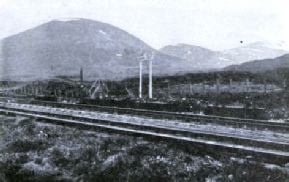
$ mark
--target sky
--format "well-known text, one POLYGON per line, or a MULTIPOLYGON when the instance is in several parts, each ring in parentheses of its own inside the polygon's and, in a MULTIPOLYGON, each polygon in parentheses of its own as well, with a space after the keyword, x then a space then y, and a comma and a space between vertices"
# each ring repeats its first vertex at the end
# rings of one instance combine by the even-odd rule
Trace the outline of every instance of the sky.
POLYGON ((200 46, 214 50, 219 50, 228 49, 259 41, 276 41, 274 40, 289 42, 289 20, 288 22, 289 13, 287 7, 289 7, 289 0, 0 0, 0 21, 1 25, 0 34, 0 39, 19 33, 55 19, 70 18, 83 18, 95 20, 111 24, 124 30, 139 38, 154 48, 158 49, 167 45, 174 45, 180 43, 185 43, 200 46))

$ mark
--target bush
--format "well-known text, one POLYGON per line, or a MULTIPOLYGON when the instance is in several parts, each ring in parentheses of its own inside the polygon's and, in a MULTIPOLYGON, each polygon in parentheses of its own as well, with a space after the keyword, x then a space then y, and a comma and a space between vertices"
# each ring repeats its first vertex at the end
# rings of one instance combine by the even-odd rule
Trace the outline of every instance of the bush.
POLYGON ((32 140, 25 139, 23 140, 18 139, 14 141, 13 141, 8 144, 7 149, 12 152, 20 152, 37 151, 43 150, 47 148, 48 148, 48 143, 40 139, 32 140))
POLYGON ((58 149, 56 148, 55 147, 51 153, 51 161, 58 167, 63 167, 63 168, 67 167, 70 163, 70 160, 58 149))
POLYGON ((7 181, 25 181, 26 178, 30 176, 30 172, 29 174, 22 175, 24 174, 20 172, 23 164, 27 162, 28 162, 29 158, 27 154, 23 153, 17 155, 13 154, 12 154, 5 156, 4 160, 0 164, 1 167, 0 168, 5 177, 6 177, 7 181))
POLYGON ((226 181, 231 180, 228 178, 233 178, 235 182, 236 181, 260 181, 264 182, 268 181, 282 181, 289 178, 288 174, 283 173, 281 170, 273 169, 268 169, 263 166, 263 164, 259 163, 253 163, 249 161, 245 160, 245 162, 241 164, 235 161, 229 161, 225 167, 223 168, 222 177, 221 181, 226 181))
MULTIPOLYGON (((245 161, 245 163, 240 163, 222 158, 218 161, 208 156, 204 157, 192 155, 191 151, 185 150, 178 148, 179 143, 170 144, 170 142, 161 142, 145 141, 141 138, 128 136, 81 131, 78 129, 60 126, 40 126, 35 122, 28 120, 23 120, 17 123, 9 122, 5 132, 4 138, 7 142, 3 151, 4 160, 0 162, 0 180, 7 178, 7 181, 141 181, 204 181, 208 179, 223 181, 281 181, 287 177, 282 171, 266 169, 263 165, 245 161), (49 135, 49 137, 38 136, 40 130, 49 135)), ((198 149, 192 148, 193 152, 198 149)))

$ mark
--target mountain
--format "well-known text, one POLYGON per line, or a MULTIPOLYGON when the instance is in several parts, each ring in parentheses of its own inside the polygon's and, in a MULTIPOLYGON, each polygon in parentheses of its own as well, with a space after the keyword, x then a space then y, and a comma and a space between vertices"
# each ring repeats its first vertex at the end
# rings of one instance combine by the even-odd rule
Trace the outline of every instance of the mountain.
MULTIPOLYGON (((139 63, 137 59, 141 51, 150 53, 155 51, 155 58, 153 63, 154 69, 154 74, 172 74, 182 70, 188 61, 182 59, 163 54, 155 50, 142 41, 123 30, 108 24, 96 21, 84 19, 67 19, 65 20, 55 20, 18 34, 6 38, 1 41, 0 48, 0 63, 2 70, 1 79, 28 80, 45 79, 57 76, 75 76, 79 74, 80 67, 83 68, 85 79, 92 80, 99 78, 104 79, 121 79, 138 75, 138 67, 139 63)), ((146 63, 143 68, 147 69, 146 63)))
POLYGON ((175 46, 170 45, 164 47, 160 49, 161 52, 169 55, 181 58, 186 59, 192 64, 199 70, 220 69, 230 65, 240 64, 249 61, 262 59, 273 58, 289 53, 289 47, 286 43, 281 41, 273 42, 263 41, 265 42, 257 42, 236 48, 219 51, 212 51, 208 49, 197 46, 190 45, 184 44, 179 44, 175 46))
POLYGON ((237 48, 225 50, 220 52, 217 54, 215 59, 219 60, 222 67, 230 65, 239 64, 254 60, 273 58, 289 53, 289 47, 286 46, 285 42, 279 41, 275 42, 263 41, 259 41, 261 42, 257 42, 243 46, 237 48))
MULTIPOLYGON (((148 54, 155 53, 155 57, 153 63, 153 75, 171 75, 218 69, 231 65, 259 59, 272 58, 288 53, 283 42, 272 43, 266 42, 259 42, 238 48, 221 51, 212 51, 202 47, 183 44, 179 44, 175 46, 167 46, 159 50, 154 49, 136 37, 123 30, 108 24, 96 21, 84 19, 62 19, 52 21, 41 25, 21 33, 6 38, 0 41, 0 65, 1 67, 0 80, 5 79, 23 81, 45 79, 52 78, 58 76, 67 76, 77 78, 80 68, 83 67, 84 76, 85 80, 105 79, 116 80, 132 77, 137 77, 139 73, 139 64, 138 59, 140 52, 144 52, 148 54)), ((144 63, 144 74, 148 73, 148 63, 144 63)))
POLYGON ((200 61, 204 59, 207 59, 214 55, 214 51, 198 46, 191 45, 187 44, 178 44, 176 45, 169 45, 162 48, 159 51, 165 54, 167 54, 172 56, 177 57, 184 59, 186 59, 192 61, 200 61))
POLYGON ((289 68, 289 54, 285 54, 285 55, 272 59, 270 59, 256 60, 240 64, 241 65, 232 65, 225 68, 223 69, 226 71, 239 71, 258 72, 264 72, 269 70, 273 70, 279 68, 289 68))
POLYGON ((165 54, 183 59, 188 60, 189 65, 193 65, 195 70, 206 70, 214 68, 215 67, 210 66, 208 62, 215 54, 215 52, 205 48, 198 46, 180 43, 181 44, 173 45, 169 45, 159 49, 159 51, 165 54))

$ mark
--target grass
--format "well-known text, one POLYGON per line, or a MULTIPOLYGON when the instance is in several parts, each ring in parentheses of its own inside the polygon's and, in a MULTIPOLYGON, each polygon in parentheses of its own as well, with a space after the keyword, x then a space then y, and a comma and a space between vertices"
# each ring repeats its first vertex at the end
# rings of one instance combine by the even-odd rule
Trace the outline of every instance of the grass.
POLYGON ((178 148, 174 148, 165 142, 157 142, 147 141, 142 138, 91 131, 86 131, 68 127, 43 124, 40 124, 32 120, 25 119, 4 123, 3 140, 6 145, 2 148, 3 158, 0 162, 0 180, 15 181, 141 181, 210 181, 250 181, 250 179, 262 181, 283 181, 289 176, 282 171, 277 169, 267 169, 262 164, 252 163, 245 160, 238 162, 231 160, 219 159, 215 159, 209 156, 194 156, 178 148))

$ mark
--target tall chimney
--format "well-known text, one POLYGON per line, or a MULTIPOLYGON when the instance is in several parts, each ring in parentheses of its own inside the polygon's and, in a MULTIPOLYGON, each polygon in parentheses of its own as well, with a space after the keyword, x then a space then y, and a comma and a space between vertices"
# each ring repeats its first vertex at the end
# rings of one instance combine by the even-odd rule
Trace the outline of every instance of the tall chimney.
POLYGON ((247 93, 249 91, 250 85, 249 78, 247 78, 246 81, 247 93))
POLYGON ((83 85, 83 70, 81 66, 80 71, 80 83, 82 87, 83 85))
POLYGON ((265 78, 264 83, 264 93, 267 93, 267 80, 265 78))
POLYGON ((220 80, 221 79, 217 78, 216 83, 217 92, 221 91, 220 90, 220 80))

